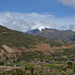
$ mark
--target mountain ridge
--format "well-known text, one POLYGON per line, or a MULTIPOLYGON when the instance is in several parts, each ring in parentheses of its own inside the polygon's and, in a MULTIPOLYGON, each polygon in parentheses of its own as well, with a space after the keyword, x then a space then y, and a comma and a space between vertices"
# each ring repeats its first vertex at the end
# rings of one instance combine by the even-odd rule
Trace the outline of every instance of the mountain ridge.
POLYGON ((62 30, 52 29, 48 28, 50 29, 45 29, 41 31, 34 33, 31 34, 33 35, 42 36, 43 37, 51 39, 54 39, 66 41, 74 42, 75 41, 74 37, 75 39, 74 35, 75 37, 75 32, 74 32, 71 30, 64 30, 66 31, 62 30))

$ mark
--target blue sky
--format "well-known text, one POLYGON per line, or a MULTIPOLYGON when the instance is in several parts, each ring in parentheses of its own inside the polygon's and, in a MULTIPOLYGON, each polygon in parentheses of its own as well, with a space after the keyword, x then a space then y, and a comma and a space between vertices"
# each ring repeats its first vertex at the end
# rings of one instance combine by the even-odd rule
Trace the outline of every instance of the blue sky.
POLYGON ((6 11, 15 12, 19 12, 28 13, 33 12, 42 13, 46 13, 54 15, 58 17, 74 16, 75 14, 75 9, 70 7, 71 6, 66 6, 62 4, 62 3, 57 0, 0 0, 0 12, 8 12, 6 11))
MULTIPOLYGON (((15 29, 16 30, 20 30, 20 31, 27 29, 26 31, 28 30, 29 30, 39 27, 40 29, 46 27, 52 28, 63 29, 61 28, 63 25, 63 28, 66 24, 66 27, 64 28, 69 29, 71 28, 71 30, 75 31, 75 21, 74 23, 75 19, 75 0, 0 0, 0 24, 1 24, 9 28, 15 29)), ((24 32, 26 32, 24 31, 22 31, 24 32)))

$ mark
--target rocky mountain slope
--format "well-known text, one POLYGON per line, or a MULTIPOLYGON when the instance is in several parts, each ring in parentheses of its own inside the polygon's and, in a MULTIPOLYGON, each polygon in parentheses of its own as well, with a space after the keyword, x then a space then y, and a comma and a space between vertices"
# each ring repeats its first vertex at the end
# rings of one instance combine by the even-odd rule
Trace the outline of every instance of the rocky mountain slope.
POLYGON ((63 31, 63 30, 50 29, 46 29, 35 33, 32 34, 35 35, 42 36, 47 38, 54 39, 62 40, 67 41, 74 42, 75 40, 75 32, 74 32, 70 30, 63 31))

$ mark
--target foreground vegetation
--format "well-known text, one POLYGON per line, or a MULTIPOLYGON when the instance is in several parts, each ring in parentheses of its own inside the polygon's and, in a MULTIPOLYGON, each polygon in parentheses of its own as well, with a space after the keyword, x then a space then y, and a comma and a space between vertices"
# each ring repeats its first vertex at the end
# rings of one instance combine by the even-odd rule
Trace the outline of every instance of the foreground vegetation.
POLYGON ((52 62, 50 63, 42 61, 43 62, 39 61, 34 62, 32 61, 33 62, 19 61, 21 62, 17 62, 15 67, 15 63, 12 63, 11 67, 9 64, 8 66, 4 67, 2 67, 6 65, 0 66, 0 75, 74 75, 75 69, 75 62, 61 62, 63 63, 59 62, 61 63, 57 62, 52 62), (10 68, 9 70, 9 65, 10 67, 10 68))

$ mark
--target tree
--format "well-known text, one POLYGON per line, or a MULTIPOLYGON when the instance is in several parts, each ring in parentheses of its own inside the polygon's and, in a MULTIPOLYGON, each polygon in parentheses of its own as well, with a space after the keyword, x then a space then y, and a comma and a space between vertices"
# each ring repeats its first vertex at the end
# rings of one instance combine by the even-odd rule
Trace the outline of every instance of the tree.
POLYGON ((69 62, 67 63, 69 68, 72 67, 72 62, 69 62))
POLYGON ((31 75, 34 75, 34 69, 35 68, 31 67, 30 68, 31 75))

